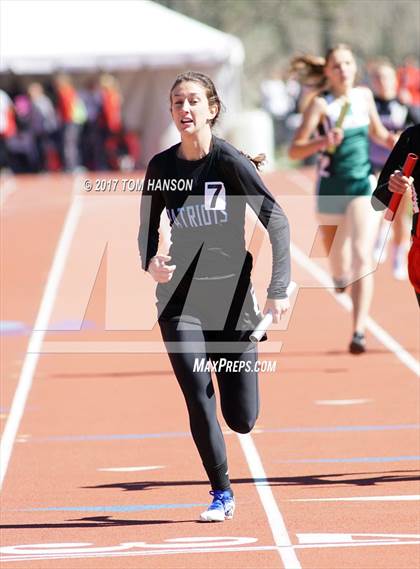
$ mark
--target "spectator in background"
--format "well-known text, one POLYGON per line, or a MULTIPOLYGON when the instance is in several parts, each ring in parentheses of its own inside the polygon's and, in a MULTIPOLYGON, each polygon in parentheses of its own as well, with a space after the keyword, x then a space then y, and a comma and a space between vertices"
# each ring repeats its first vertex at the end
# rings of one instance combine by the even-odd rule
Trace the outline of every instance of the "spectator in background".
POLYGON ((65 170, 71 172, 76 170, 81 166, 81 162, 79 145, 82 126, 85 122, 87 117, 86 109, 76 90, 73 86, 70 79, 67 75, 61 74, 56 77, 54 82, 57 99, 57 108, 60 121, 62 162, 65 170))
MULTIPOLYGON (((373 62, 369 67, 369 78, 374 97, 376 107, 381 121, 388 130, 395 133, 399 133, 415 121, 410 109, 397 98, 397 74, 391 63, 385 60, 373 62)), ((407 214, 410 198, 409 193, 405 193, 393 222, 393 241, 392 262, 394 278, 404 281, 407 277, 407 253, 409 246, 410 235, 407 220, 407 214)), ((378 176, 386 162, 390 151, 371 139, 369 155, 375 176, 378 176)), ((383 252, 389 229, 389 224, 382 222, 374 252, 375 259, 384 261, 386 256, 383 252)))
POLYGON ((15 97, 14 102, 16 125, 17 129, 14 135, 9 137, 7 141, 7 147, 12 170, 16 173, 35 173, 39 171, 39 158, 31 123, 31 114, 32 106, 29 97, 25 94, 20 94, 15 97))
POLYGON ((409 106, 415 118, 415 123, 420 123, 420 68, 418 59, 412 56, 408 56, 405 60, 404 65, 398 68, 397 72, 398 80, 398 91, 400 100, 404 103, 409 106))
POLYGON ((112 75, 104 74, 100 78, 100 86, 102 97, 102 111, 105 125, 109 133, 114 134, 120 132, 122 126, 121 109, 121 97, 117 80, 112 75))
POLYGON ((265 111, 269 113, 272 118, 274 126, 275 141, 275 145, 278 146, 287 141, 287 136, 285 130, 285 121, 287 116, 295 110, 297 97, 300 90, 300 85, 296 82, 283 80, 281 73, 278 69, 274 69, 270 78, 263 80, 260 85, 261 102, 261 106, 265 111), (292 91, 293 87, 298 88, 298 93, 292 91))
POLYGON ((120 141, 122 136, 122 121, 121 106, 122 100, 117 80, 112 75, 104 74, 100 77, 99 82, 102 104, 102 109, 100 117, 100 123, 101 134, 105 150, 105 161, 102 167, 114 170, 119 169, 119 163, 118 158, 120 141))
POLYGON ((81 153, 83 166, 91 170, 95 170, 106 169, 106 164, 105 147, 102 139, 100 122, 103 105, 101 92, 96 78, 91 78, 85 83, 85 88, 80 91, 79 95, 86 109, 86 121, 83 126, 81 134, 81 153))
POLYGON ((31 129, 34 134, 38 157, 38 170, 50 170, 49 160, 52 153, 58 154, 58 119, 53 105, 50 99, 47 97, 41 84, 37 82, 29 84, 28 93, 31 103, 31 129))
POLYGON ((14 107, 12 101, 6 92, 0 89, 0 169, 12 167, 10 153, 9 154, 8 143, 11 138, 15 136, 17 132, 14 107))
POLYGON ((134 170, 140 154, 139 133, 125 130, 122 118, 122 99, 116 78, 104 73, 100 78, 91 77, 80 92, 73 86, 69 77, 62 74, 43 85, 38 82, 31 82, 27 88, 17 83, 13 88, 14 98, 0 89, 0 168, 9 168, 16 173, 66 170, 72 172, 82 166, 91 170, 134 170))

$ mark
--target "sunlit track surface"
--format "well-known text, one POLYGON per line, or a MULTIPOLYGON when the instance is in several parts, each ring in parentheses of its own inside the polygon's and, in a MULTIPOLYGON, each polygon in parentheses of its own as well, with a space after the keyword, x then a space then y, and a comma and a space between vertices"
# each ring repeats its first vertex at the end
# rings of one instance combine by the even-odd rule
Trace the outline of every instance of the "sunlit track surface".
MULTIPOLYGON (((184 403, 164 352, 148 353, 140 348, 130 353, 127 345, 161 342, 154 321, 153 282, 140 271, 136 245, 139 193, 95 194, 80 189, 73 177, 58 176, 14 177, 2 195, 2 361, 1 422, 15 421, 16 436, 10 438, 10 460, 6 466, 2 502, 2 566, 49 568, 205 568, 210 567, 335 569, 360 567, 417 568, 419 556, 419 392, 416 374, 376 336, 368 335, 369 353, 357 358, 346 353, 351 330, 350 315, 302 263, 293 262, 293 279, 301 285, 288 320, 271 332, 262 357, 277 360, 277 372, 260 374, 262 414, 247 447, 225 427, 231 474, 238 507, 234 520, 223 524, 199 524, 196 519, 209 500, 207 483, 190 436, 184 403), (55 295, 42 337, 27 393, 19 401, 21 418, 12 410, 33 330, 40 313, 60 241, 76 194, 82 203, 68 245, 55 295), (102 347, 99 353, 69 349, 79 344, 102 347), (274 519, 283 519, 282 537, 274 519)), ((416 362, 419 355, 419 324, 415 298, 408 283, 393 281, 388 262, 377 269, 372 319, 416 362)), ((310 256, 316 229, 311 192, 312 170, 277 172, 266 176, 267 183, 289 215, 294 246, 324 272, 327 260, 310 256)), ((250 218, 246 232, 254 258, 254 284, 261 305, 269 276, 269 242, 250 218)))

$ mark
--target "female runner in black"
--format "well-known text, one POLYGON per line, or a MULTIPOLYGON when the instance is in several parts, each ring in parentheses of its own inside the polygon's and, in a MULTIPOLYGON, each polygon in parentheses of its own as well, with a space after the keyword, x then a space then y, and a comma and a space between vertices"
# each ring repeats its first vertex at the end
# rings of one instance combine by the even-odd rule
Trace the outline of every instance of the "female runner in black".
POLYGON ((177 76, 170 92, 170 109, 175 124, 181 135, 181 142, 153 157, 148 166, 144 182, 140 216, 139 249, 143 269, 149 272, 158 285, 156 290, 159 325, 171 363, 187 404, 192 435, 212 487, 213 502, 201 516, 202 521, 221 521, 232 518, 235 506, 229 478, 225 442, 217 419, 214 389, 211 377, 212 369, 218 381, 223 416, 230 429, 246 434, 253 428, 259 411, 257 360, 257 350, 248 337, 261 318, 250 280, 252 257, 245 249, 244 228, 246 203, 251 206, 268 232, 272 247, 272 274, 264 312, 272 311, 274 323, 290 308, 286 290, 290 280, 290 238, 287 218, 261 180, 251 160, 228 143, 211 133, 221 109, 221 102, 211 79, 202 73, 188 72, 177 76), (158 255, 160 215, 165 208, 171 227, 171 245, 168 255, 158 255))
POLYGON ((420 160, 418 160, 410 177, 404 176, 402 172, 403 166, 408 154, 413 153, 420 157, 420 123, 407 129, 403 132, 385 164, 379 178, 377 187, 372 195, 372 205, 377 210, 381 210, 389 206, 393 193, 402 193, 409 192, 411 196, 413 209, 413 217, 411 233, 411 246, 408 257, 408 275, 411 283, 414 288, 419 306, 420 308, 420 218, 419 214, 420 208, 420 160))

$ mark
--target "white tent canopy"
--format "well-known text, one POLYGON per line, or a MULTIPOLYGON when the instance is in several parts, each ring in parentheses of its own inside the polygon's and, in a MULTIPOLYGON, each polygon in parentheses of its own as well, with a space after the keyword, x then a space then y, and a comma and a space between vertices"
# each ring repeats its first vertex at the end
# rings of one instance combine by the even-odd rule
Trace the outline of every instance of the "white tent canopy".
POLYGON ((147 0, 120 0, 99 2, 95 0, 3 0, 0 4, 0 70, 10 69, 16 73, 43 73, 57 70, 90 69, 97 67, 104 69, 138 68, 150 66, 198 64, 243 63, 243 47, 238 39, 147 0))
POLYGON ((60 71, 81 74, 104 71, 111 72, 119 79, 124 97, 124 115, 128 128, 141 131, 143 143, 143 158, 146 162, 154 153, 177 140, 168 111, 168 91, 176 74, 187 69, 201 70, 212 76, 229 111, 235 113, 240 103, 240 74, 244 53, 240 40, 147 0, 32 0, 0 0, 0 72, 21 75, 45 75, 60 71))

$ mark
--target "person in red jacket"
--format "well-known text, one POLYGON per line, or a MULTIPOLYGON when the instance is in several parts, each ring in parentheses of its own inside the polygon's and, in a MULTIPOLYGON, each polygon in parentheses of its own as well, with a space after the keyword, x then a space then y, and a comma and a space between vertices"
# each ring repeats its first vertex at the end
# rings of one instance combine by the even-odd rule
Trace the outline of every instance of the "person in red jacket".
POLYGON ((100 81, 100 89, 102 97, 102 111, 104 124, 109 132, 114 134, 119 133, 122 127, 121 112, 121 98, 116 79, 111 75, 106 74, 101 76, 100 81))
POLYGON ((10 158, 8 148, 8 140, 16 135, 17 129, 15 117, 15 113, 12 101, 6 92, 0 89, 0 169, 4 167, 10 167, 10 158))
POLYGON ((70 79, 67 75, 61 74, 55 78, 55 86, 57 101, 57 109, 61 125, 61 134, 62 158, 64 169, 68 171, 73 171, 80 167, 81 163, 79 148, 81 130, 81 126, 86 120, 86 110, 84 105, 70 79))
POLYGON ((100 78, 99 82, 102 107, 99 124, 104 153, 101 163, 101 168, 114 170, 119 169, 118 156, 118 150, 122 133, 123 126, 122 121, 121 104, 122 100, 117 80, 111 75, 107 74, 103 74, 100 78))
POLYGON ((399 88, 399 96, 401 101, 410 107, 410 111, 415 117, 415 123, 420 123, 420 70, 418 58, 409 55, 405 60, 403 65, 397 69, 399 88))

